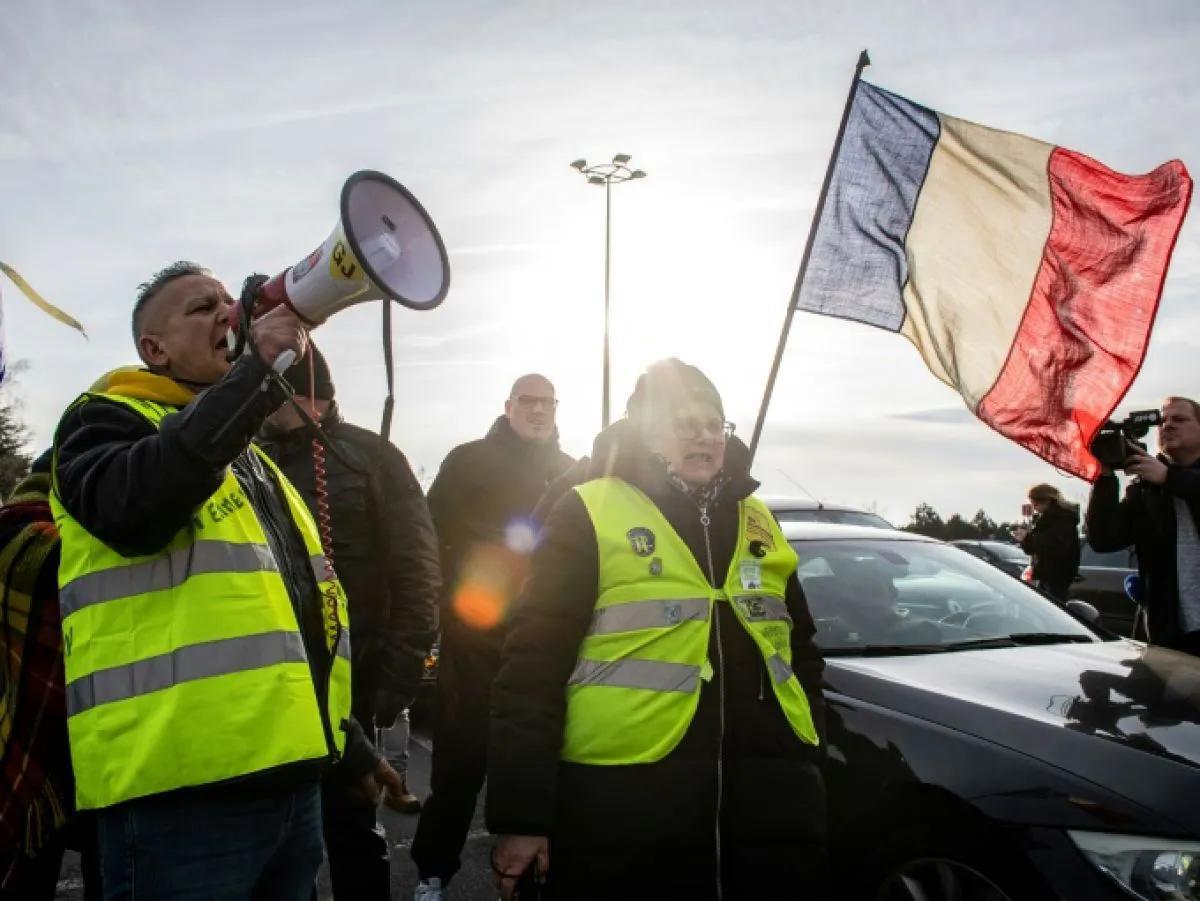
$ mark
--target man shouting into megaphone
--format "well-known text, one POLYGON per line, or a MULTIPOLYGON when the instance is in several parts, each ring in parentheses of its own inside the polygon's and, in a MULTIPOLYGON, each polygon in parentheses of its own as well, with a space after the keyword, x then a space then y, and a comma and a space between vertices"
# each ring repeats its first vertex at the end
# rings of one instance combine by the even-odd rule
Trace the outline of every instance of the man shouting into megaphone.
POLYGON ((120 369, 68 407, 55 434, 52 505, 62 541, 59 574, 70 745, 79 809, 96 810, 105 898, 193 898, 234 897, 308 900, 321 858, 320 778, 329 761, 375 754, 350 717, 349 643, 343 589, 324 563, 318 532, 303 500, 250 438, 286 396, 267 376, 281 354, 306 352, 306 329, 287 307, 278 307, 250 324, 250 351, 230 364, 226 336, 235 302, 209 271, 190 263, 175 263, 140 287, 133 311, 133 335, 144 369, 120 369))

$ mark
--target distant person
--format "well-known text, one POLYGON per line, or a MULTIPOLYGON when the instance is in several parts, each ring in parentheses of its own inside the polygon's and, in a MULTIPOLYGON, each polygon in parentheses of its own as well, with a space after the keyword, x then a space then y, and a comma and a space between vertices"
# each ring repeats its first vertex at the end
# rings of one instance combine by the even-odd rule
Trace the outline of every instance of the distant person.
MULTIPOLYGON (((331 447, 324 450, 324 477, 334 564, 346 593, 350 616, 353 681, 352 709, 356 719, 380 736, 380 750, 395 773, 384 780, 384 803, 400 812, 415 813, 422 806, 407 784, 410 709, 418 690, 425 660, 434 640, 434 618, 441 587, 437 545, 424 494, 403 452, 378 435, 344 421, 336 400, 334 383, 324 355, 310 342, 309 355, 284 373, 296 393, 295 399, 320 426, 331 447)), ((323 828, 335 901, 386 901, 390 896, 389 842, 377 819, 375 801, 358 790, 362 773, 341 764, 325 779, 322 788, 323 828)), ((321 518, 312 433, 292 404, 286 404, 270 417, 260 433, 260 444, 294 485, 319 523, 321 518)))
POLYGON ((1053 486, 1043 483, 1031 487, 1027 495, 1035 514, 1031 530, 1020 526, 1014 530, 1014 536, 1023 550, 1030 555, 1032 562, 1032 579, 1037 586, 1061 602, 1066 602, 1069 590, 1078 572, 1080 562, 1081 544, 1079 534, 1080 513, 1078 505, 1071 503, 1053 486))
POLYGON ((626 417, 596 436, 590 470, 554 504, 516 607, 493 692, 487 799, 488 827, 497 837, 492 863, 503 898, 511 898, 517 881, 533 866, 553 898, 592 899, 827 898, 825 788, 820 768, 824 704, 820 686, 823 663, 813 639, 815 629, 796 575, 797 558, 767 507, 755 497, 746 445, 732 437, 716 387, 696 368, 672 358, 653 365, 639 380, 626 417))
POLYGON ((1135 480, 1128 485, 1123 500, 1118 500, 1118 481, 1112 470, 1106 467, 1092 488, 1086 518, 1089 543, 1099 552, 1116 551, 1132 546, 1136 549, 1148 635, 1139 635, 1154 644, 1200 655, 1200 540, 1197 529, 1200 519, 1200 408, 1194 399, 1168 396, 1162 408, 1163 423, 1159 429, 1159 456, 1132 448, 1123 468, 1135 480))
POLYGON ((487 771, 487 742, 491 692, 507 630, 502 607, 519 585, 536 528, 530 515, 547 486, 569 467, 573 460, 559 449, 556 422, 557 401, 553 384, 543 376, 531 373, 516 380, 504 405, 504 414, 496 419, 486 437, 454 448, 446 457, 427 495, 440 546, 444 588, 430 795, 423 809, 411 852, 421 877, 414 898, 436 901, 460 865, 460 856, 487 771))

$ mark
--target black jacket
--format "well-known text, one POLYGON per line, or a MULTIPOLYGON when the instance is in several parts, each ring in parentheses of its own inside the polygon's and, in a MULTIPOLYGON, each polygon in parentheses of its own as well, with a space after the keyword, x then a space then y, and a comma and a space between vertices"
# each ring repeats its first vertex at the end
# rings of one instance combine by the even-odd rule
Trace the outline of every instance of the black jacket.
MULTIPOLYGON (((293 524, 280 488, 258 457, 249 450, 251 438, 283 397, 277 389, 261 390, 268 367, 250 354, 240 359, 223 379, 162 420, 159 429, 121 403, 98 397, 72 409, 60 423, 55 436, 57 490, 64 506, 91 534, 125 556, 151 555, 163 549, 222 483, 227 466, 233 471, 272 542, 300 626, 317 694, 323 695, 331 660, 325 642, 320 598, 303 541, 293 524)), ((371 769, 378 756, 352 719, 330 727, 347 730, 344 773, 355 778, 371 769)), ((245 777, 279 784, 318 778, 327 761, 305 761, 282 768, 283 772, 245 777)))
POLYGON ((1078 529, 1080 516, 1078 509, 1068 509, 1051 502, 1044 513, 1039 516, 1020 546, 1032 557, 1032 576, 1034 580, 1047 586, 1055 596, 1064 598, 1079 569, 1081 547, 1078 529))
MULTIPOLYGON (((344 421, 334 403, 321 419, 322 430, 336 452, 326 451, 325 466, 335 568, 348 598, 352 637, 354 712, 360 721, 369 722, 377 715, 386 720, 414 702, 426 657, 434 640, 434 612, 442 588, 436 539, 423 492, 403 452, 378 435, 344 421)), ((284 433, 265 429, 260 443, 304 498, 314 516, 318 517, 311 432, 304 427, 284 433)))
MULTIPOLYGON (((550 835, 553 855, 587 858, 605 874, 620 872, 634 857, 678 851, 691 860, 714 855, 718 816, 718 760, 722 761, 720 831, 727 846, 789 848, 821 843, 824 833, 824 789, 817 765, 822 752, 797 739, 774 696, 760 653, 733 615, 719 616, 708 654, 717 673, 702 685, 698 709, 683 740, 664 760, 650 764, 598 767, 559 762, 566 708, 565 688, 593 613, 598 581, 597 541, 591 520, 578 494, 566 489, 554 506, 533 559, 532 572, 515 610, 498 677, 493 686, 487 805, 487 824, 494 833, 550 835)), ((704 529, 696 502, 669 482, 665 465, 647 451, 624 420, 597 436, 588 478, 617 475, 648 494, 706 570, 704 529)), ((723 584, 735 552, 739 524, 738 503, 758 486, 747 472, 748 451, 735 439, 727 448, 725 472, 730 479, 709 507, 714 584, 723 584)), ((792 635, 794 668, 807 693, 819 731, 823 736, 822 660, 812 638, 815 630, 798 582, 790 579, 785 599, 794 624, 792 635)))
MULTIPOLYGON (((542 494, 572 463, 572 458, 560 450, 556 436, 546 444, 524 441, 512 429, 506 417, 499 416, 485 438, 457 446, 446 456, 428 493, 428 503, 438 537, 446 594, 453 592, 460 571, 472 548, 483 543, 504 544, 506 527, 515 521, 529 517, 542 494)), ((451 610, 443 609, 443 628, 455 626, 456 618, 451 610)))
POLYGON ((1148 621, 1149 641, 1156 645, 1179 648, 1184 634, 1180 623, 1176 555, 1176 520, 1174 500, 1179 497, 1188 503, 1194 521, 1200 524, 1200 459, 1189 466, 1169 464, 1166 482, 1162 486, 1140 481, 1129 483, 1123 500, 1118 500, 1118 478, 1114 475, 1102 475, 1093 486, 1086 515, 1086 528, 1089 544, 1099 552, 1120 550, 1131 546, 1135 547, 1142 584, 1142 600, 1148 621))

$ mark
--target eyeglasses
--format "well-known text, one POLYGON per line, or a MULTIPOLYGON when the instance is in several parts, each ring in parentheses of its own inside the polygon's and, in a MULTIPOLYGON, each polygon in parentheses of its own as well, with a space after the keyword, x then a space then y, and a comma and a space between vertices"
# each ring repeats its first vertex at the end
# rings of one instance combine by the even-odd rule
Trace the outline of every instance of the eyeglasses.
POLYGON ((714 437, 726 440, 733 435, 735 428, 734 423, 715 418, 702 420, 694 417, 684 417, 673 420, 673 427, 676 437, 681 440, 697 440, 704 434, 709 434, 714 437))
POLYGON ((523 394, 510 398, 510 399, 516 402, 521 409, 526 410, 534 410, 540 408, 550 411, 554 411, 558 405, 558 399, 551 397, 528 395, 523 394))

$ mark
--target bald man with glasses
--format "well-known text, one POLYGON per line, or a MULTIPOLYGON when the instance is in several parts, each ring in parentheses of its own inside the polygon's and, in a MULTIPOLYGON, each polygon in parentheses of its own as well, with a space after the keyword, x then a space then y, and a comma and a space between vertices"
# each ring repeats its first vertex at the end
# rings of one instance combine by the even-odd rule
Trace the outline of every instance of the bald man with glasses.
POLYGON ((431 792, 423 810, 411 852, 421 878, 414 897, 423 901, 437 901, 460 864, 460 856, 485 777, 490 694, 506 633, 506 608, 523 579, 537 527, 531 515, 546 487, 568 469, 574 460, 559 449, 556 416, 558 402, 553 384, 541 374, 527 374, 515 380, 501 414, 484 438, 456 447, 447 455, 427 496, 438 537, 445 588, 441 610, 441 637, 431 792))

